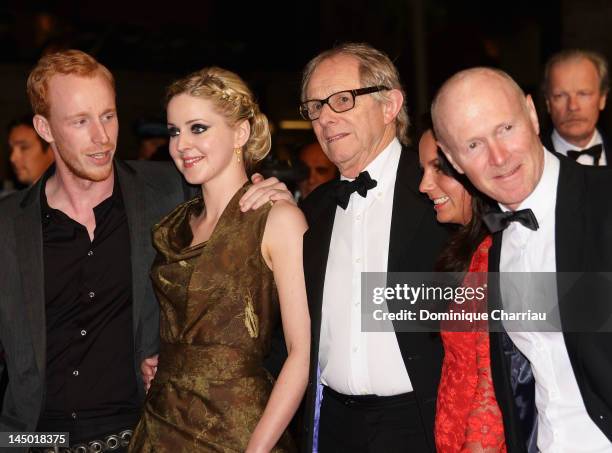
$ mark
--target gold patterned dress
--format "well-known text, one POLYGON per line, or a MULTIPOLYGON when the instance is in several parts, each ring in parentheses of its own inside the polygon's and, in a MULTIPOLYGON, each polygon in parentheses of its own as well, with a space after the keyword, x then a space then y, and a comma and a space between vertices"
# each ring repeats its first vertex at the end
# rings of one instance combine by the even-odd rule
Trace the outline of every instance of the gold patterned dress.
MULTIPOLYGON (((273 380, 263 367, 263 359, 269 349, 271 331, 279 316, 279 306, 273 275, 261 256, 261 243, 270 206, 266 205, 255 211, 241 212, 237 203, 248 187, 244 185, 234 196, 222 214, 209 240, 191 247, 192 235, 189 219, 203 210, 203 199, 197 198, 179 206, 153 229, 153 241, 158 253, 150 273, 161 308, 159 366, 146 400, 143 414, 130 443, 130 452, 244 452, 251 435, 262 415, 273 386, 273 380)), ((273 451, 278 452, 295 451, 286 431, 273 451)))

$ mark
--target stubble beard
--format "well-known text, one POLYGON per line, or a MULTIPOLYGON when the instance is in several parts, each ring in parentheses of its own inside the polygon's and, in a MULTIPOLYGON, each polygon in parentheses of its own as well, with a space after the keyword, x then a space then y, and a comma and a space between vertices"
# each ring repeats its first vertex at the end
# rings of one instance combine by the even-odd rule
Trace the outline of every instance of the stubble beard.
MULTIPOLYGON (((70 173, 77 177, 77 178, 93 182, 99 182, 107 180, 111 176, 113 165, 113 158, 111 158, 107 165, 90 168, 88 168, 76 159, 66 159, 60 153, 60 158, 70 173)), ((114 147, 108 147, 111 149, 116 149, 114 147)))

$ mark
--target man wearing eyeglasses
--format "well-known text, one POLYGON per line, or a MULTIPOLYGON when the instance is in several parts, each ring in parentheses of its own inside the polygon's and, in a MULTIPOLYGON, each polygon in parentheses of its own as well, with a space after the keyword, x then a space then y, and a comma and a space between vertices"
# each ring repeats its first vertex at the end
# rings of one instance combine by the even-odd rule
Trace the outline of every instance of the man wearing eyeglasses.
POLYGON ((308 63, 303 74, 301 113, 311 124, 324 152, 340 171, 341 179, 324 184, 310 194, 303 205, 310 227, 304 238, 304 263, 312 325, 312 355, 305 418, 305 451, 316 449, 320 452, 435 452, 433 437, 435 399, 440 372, 442 350, 439 337, 429 333, 361 332, 361 272, 431 271, 436 257, 446 239, 446 233, 435 221, 431 208, 418 192, 419 173, 416 154, 406 148, 409 121, 397 69, 385 54, 365 44, 344 44, 320 54, 308 63), (318 369, 323 387, 318 436, 314 429, 318 369))

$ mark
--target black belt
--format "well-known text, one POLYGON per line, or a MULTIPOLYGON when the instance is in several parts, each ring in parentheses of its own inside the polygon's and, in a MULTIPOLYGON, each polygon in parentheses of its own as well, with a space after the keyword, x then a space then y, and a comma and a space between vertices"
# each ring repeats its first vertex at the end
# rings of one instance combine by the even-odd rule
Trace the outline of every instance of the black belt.
POLYGON ((381 396, 372 394, 364 395, 348 395, 340 393, 327 386, 323 386, 323 392, 324 398, 327 396, 332 398, 348 406, 373 407, 383 407, 389 405, 395 405, 399 403, 405 403, 416 402, 416 398, 414 392, 410 392, 391 396, 381 396))
POLYGON ((68 447, 54 447, 32 448, 28 451, 31 453, 96 453, 111 452, 128 446, 130 440, 133 434, 133 430, 127 429, 115 434, 115 433, 104 436, 104 439, 97 439, 85 442, 81 442, 68 447))

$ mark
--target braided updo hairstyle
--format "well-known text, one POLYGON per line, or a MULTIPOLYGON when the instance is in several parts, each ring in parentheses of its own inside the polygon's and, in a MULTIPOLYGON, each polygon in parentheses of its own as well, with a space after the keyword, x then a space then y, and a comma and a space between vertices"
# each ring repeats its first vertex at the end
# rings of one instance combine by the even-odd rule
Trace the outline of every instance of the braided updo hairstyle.
POLYGON ((183 93, 211 101, 218 113, 224 116, 229 124, 234 126, 245 120, 249 120, 250 130, 250 135, 242 150, 247 171, 251 169, 253 165, 264 158, 271 149, 271 137, 267 117, 261 112, 253 94, 244 81, 236 73, 217 67, 209 67, 200 70, 172 83, 168 88, 166 94, 166 104, 174 97, 183 93))

